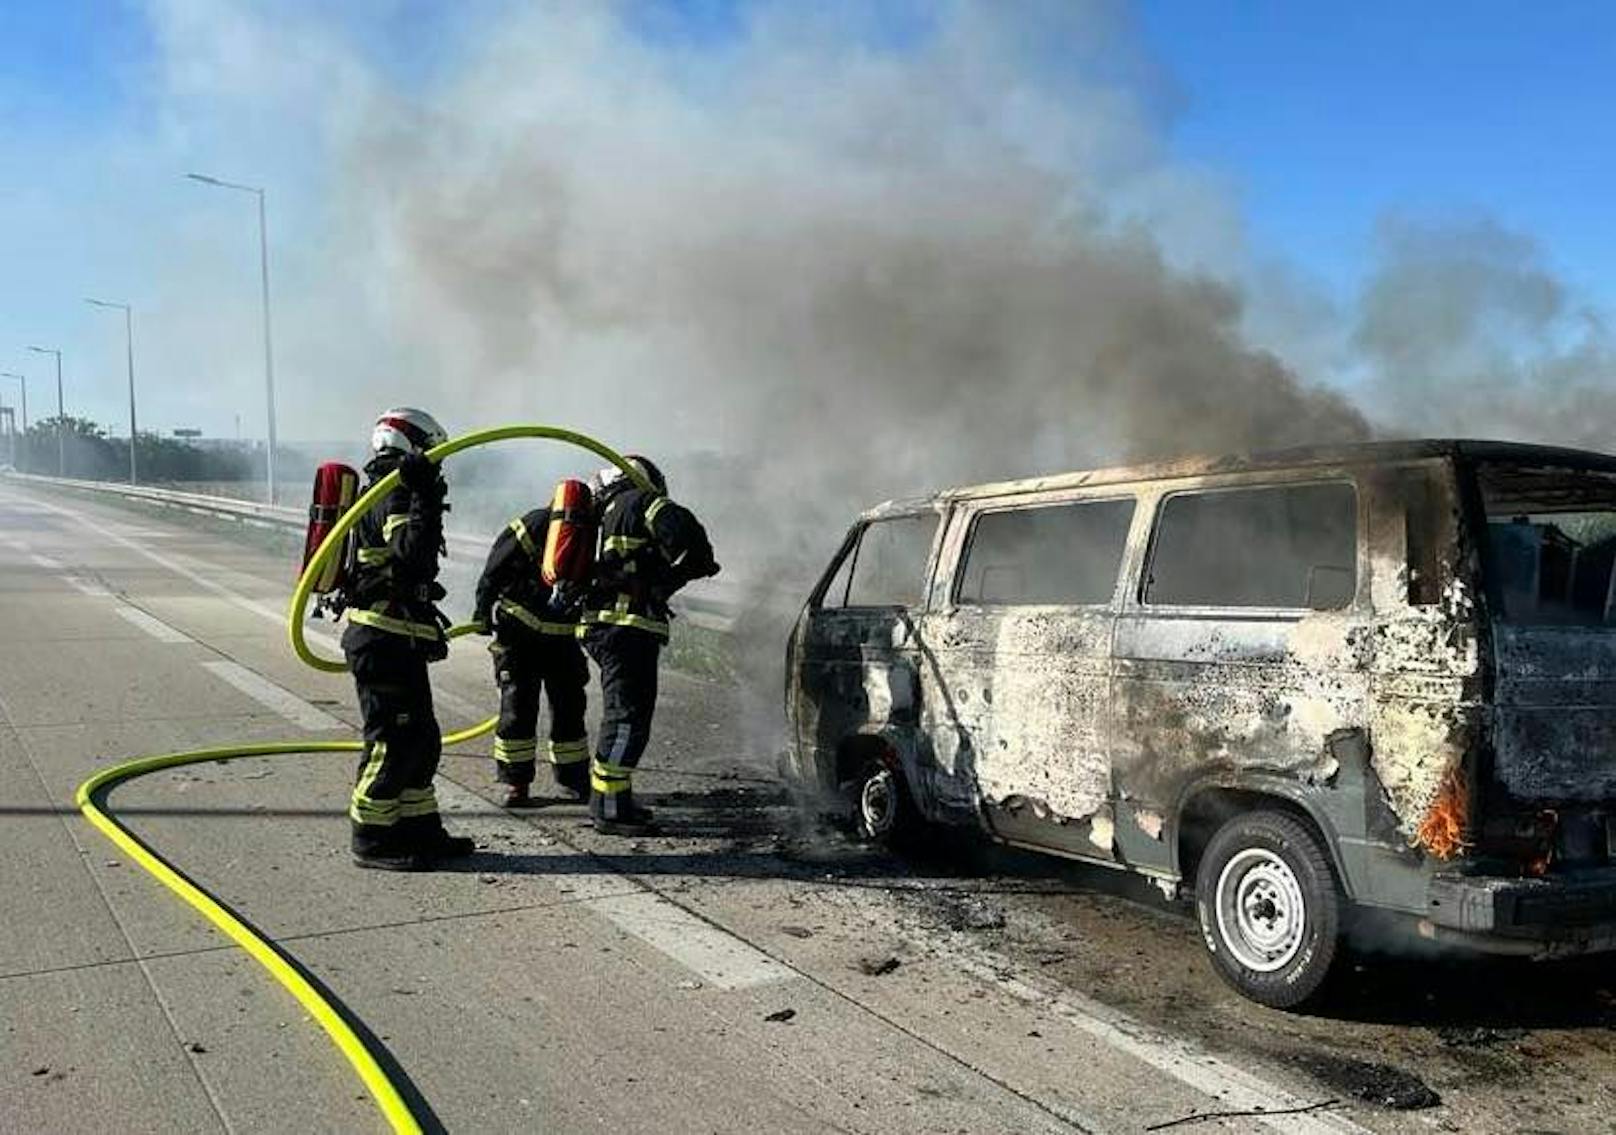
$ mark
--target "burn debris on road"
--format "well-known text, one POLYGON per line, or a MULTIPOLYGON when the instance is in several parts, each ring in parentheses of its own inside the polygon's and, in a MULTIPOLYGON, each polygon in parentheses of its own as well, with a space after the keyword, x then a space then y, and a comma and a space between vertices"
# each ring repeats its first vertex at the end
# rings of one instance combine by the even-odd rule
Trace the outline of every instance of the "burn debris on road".
POLYGON ((897 957, 891 955, 882 957, 865 957, 858 960, 857 967, 864 975, 874 977, 886 975, 898 969, 901 963, 897 957))
POLYGON ((1003 908, 979 898, 968 896, 950 896, 939 899, 938 912, 946 926, 953 930, 990 930, 1003 929, 1007 923, 1003 908))
POLYGON ((790 1008, 786 1008, 766 1015, 764 1021, 775 1023, 781 1023, 788 1022, 796 1016, 796 1011, 790 1008))
POLYGON ((1452 1026, 1436 1029, 1439 1042, 1446 1047, 1485 1047, 1500 1044, 1513 1043, 1526 1039, 1530 1034, 1526 1028, 1504 1027, 1467 1027, 1452 1026))
POLYGON ((1388 1064, 1357 1060, 1325 1054, 1303 1054, 1295 1057, 1295 1061, 1318 1080, 1336 1090, 1373 1105, 1393 1110, 1420 1110, 1440 1106, 1442 1098, 1417 1075, 1388 1064))

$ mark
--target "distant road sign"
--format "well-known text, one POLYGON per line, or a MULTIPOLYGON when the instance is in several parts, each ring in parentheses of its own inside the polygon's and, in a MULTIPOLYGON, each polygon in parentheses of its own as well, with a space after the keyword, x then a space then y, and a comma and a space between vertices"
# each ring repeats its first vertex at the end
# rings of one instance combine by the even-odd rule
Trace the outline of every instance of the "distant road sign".
POLYGON ((198 438, 202 436, 202 430, 194 428, 177 428, 172 431, 174 437, 183 438, 198 438))

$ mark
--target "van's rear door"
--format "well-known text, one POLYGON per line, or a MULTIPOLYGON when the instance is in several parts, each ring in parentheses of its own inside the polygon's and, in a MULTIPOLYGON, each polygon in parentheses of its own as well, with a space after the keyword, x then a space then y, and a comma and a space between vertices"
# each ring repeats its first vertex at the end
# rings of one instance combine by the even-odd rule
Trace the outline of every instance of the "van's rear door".
POLYGON ((1493 621, 1494 709, 1492 735, 1494 785, 1505 793, 1509 806, 1571 808, 1564 821, 1603 827, 1606 813, 1616 810, 1616 560, 1616 469, 1484 460, 1472 469, 1485 519, 1482 562, 1493 621))

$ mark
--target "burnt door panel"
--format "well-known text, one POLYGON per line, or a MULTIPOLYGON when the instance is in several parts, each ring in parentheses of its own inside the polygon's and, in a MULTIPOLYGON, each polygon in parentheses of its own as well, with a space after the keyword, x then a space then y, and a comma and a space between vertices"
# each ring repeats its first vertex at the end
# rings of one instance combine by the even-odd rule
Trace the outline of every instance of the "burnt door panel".
POLYGON ((1137 605, 1117 622, 1113 679, 1113 778, 1119 828, 1129 824, 1130 842, 1149 849, 1187 789, 1198 781, 1237 783, 1248 770, 1306 781, 1328 781, 1336 773, 1331 737, 1368 726, 1368 622, 1358 534, 1360 524, 1355 487, 1343 478, 1296 484, 1211 486, 1168 496, 1161 502, 1137 605))
POLYGON ((926 620, 924 729, 952 784, 970 787, 993 831, 1006 839, 1105 860, 1113 854, 1109 808, 1109 681, 1111 639, 1122 554, 1135 505, 1133 498, 1036 502, 1006 509, 989 502, 959 523, 968 526, 948 607, 926 620))

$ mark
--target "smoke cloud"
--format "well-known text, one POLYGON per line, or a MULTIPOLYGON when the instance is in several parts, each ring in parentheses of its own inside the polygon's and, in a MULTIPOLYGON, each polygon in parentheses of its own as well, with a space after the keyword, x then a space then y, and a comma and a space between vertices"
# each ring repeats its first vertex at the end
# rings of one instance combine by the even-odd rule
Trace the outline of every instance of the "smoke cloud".
POLYGON ((759 9, 722 52, 649 42, 602 6, 528 11, 489 36, 425 106, 395 100, 350 142, 344 181, 385 269, 394 332, 416 345, 456 416, 474 398, 477 419, 557 417, 674 461, 711 453, 735 492, 707 506, 735 512, 724 543, 786 551, 806 510, 821 559, 831 538, 816 521, 876 498, 957 482, 1144 456, 1364 438, 1369 426, 1340 394, 1304 383, 1277 358, 1242 341, 1242 298, 1231 285, 1174 269, 1144 219, 1211 199, 1162 160, 1147 114, 1126 88, 1078 85, 1065 61, 1120 54, 1127 35, 1109 6, 960 4, 886 39, 856 18, 803 27, 802 10, 759 9))
POLYGON ((1422 223, 1394 216, 1383 221, 1378 231, 1376 268, 1366 285, 1352 341, 1356 356, 1370 373, 1369 394, 1382 417, 1401 433, 1502 437, 1610 450, 1616 420, 1616 340, 1602 314, 1577 302, 1533 240, 1485 219, 1422 223))

